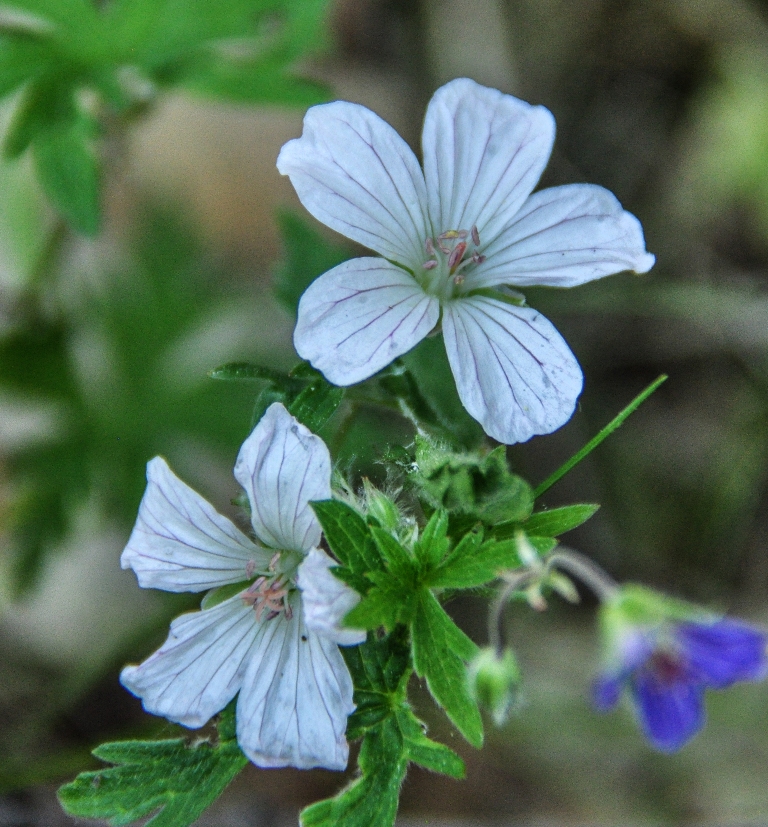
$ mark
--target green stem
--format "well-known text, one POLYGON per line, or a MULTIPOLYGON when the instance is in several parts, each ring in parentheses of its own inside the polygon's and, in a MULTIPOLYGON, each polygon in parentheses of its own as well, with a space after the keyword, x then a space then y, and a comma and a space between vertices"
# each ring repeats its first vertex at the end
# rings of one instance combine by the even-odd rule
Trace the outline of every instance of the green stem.
POLYGON ((536 499, 558 481, 590 453, 621 425, 669 376, 662 374, 643 391, 591 440, 552 474, 536 487, 534 491, 534 496, 536 499))

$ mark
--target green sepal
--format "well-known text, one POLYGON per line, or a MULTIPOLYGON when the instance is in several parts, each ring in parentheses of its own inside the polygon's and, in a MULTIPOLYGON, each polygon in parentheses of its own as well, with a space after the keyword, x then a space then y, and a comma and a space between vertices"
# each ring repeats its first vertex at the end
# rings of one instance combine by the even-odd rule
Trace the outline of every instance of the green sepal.
POLYGON ((188 827, 215 800, 248 762, 234 738, 234 715, 225 709, 219 727, 219 739, 216 743, 206 740, 190 742, 183 738, 158 741, 128 741, 103 744, 92 752, 97 758, 114 766, 81 774, 72 782, 60 788, 58 795, 65 812, 78 817, 106 819, 112 827, 121 827, 154 813, 146 827, 188 827))
POLYGON ((533 513, 522 525, 528 535, 556 537, 581 525, 593 516, 599 508, 599 504, 576 504, 533 513))
POLYGON ((445 711, 452 722, 472 745, 479 748, 483 741, 483 726, 478 708, 469 691, 467 680, 466 664, 477 654, 478 648, 453 622, 429 590, 422 589, 412 625, 412 637, 414 666, 418 675, 425 678, 430 692, 435 700, 445 711))
POLYGON ((235 362, 222 365, 208 372, 209 378, 227 381, 268 381, 277 384, 282 384, 288 381, 285 375, 273 369, 247 362, 235 362))
POLYGON ((251 580, 247 580, 236 583, 224 585, 210 590, 206 594, 202 599, 200 609, 205 610, 210 609, 232 597, 247 589, 250 584, 251 580))

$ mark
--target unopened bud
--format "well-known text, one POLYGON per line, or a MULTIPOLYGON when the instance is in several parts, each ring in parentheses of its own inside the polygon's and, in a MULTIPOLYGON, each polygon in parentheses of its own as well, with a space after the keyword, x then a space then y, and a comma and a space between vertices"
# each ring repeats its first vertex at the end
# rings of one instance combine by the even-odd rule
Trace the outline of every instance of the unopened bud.
POLYGON ((364 484, 366 508, 368 515, 376 519, 381 527, 391 532, 396 530, 400 524, 401 520, 401 515, 399 510, 393 501, 376 487, 366 478, 363 482, 364 484))
POLYGON ((478 704, 489 711, 496 726, 500 727, 505 723, 518 698, 518 694, 521 678, 517 661, 511 649, 506 648, 500 657, 493 648, 487 647, 482 649, 468 666, 468 676, 470 691, 478 704))

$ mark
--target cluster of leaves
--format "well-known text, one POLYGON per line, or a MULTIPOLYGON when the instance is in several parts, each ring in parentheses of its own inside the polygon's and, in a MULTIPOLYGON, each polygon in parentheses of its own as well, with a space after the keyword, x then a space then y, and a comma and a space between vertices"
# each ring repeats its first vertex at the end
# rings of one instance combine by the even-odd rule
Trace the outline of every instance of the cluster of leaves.
POLYGON ((11 8, 0 9, 0 98, 23 89, 2 148, 6 158, 15 158, 30 149, 41 185, 55 207, 75 229, 91 236, 98 231, 100 220, 100 166, 95 142, 109 121, 124 120, 143 110, 161 88, 176 87, 215 98, 252 103, 276 103, 306 106, 323 100, 327 94, 322 86, 294 75, 295 61, 318 48, 328 0, 229 0, 225 4, 203 0, 108 0, 104 4, 86 0, 16 0, 11 8))

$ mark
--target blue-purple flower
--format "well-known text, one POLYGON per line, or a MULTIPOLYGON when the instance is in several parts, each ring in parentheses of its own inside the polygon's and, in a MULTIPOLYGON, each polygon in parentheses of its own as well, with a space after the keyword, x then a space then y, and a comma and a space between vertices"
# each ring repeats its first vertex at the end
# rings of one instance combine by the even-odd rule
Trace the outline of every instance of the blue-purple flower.
POLYGON ((665 598, 641 587, 630 586, 624 588, 617 598, 604 605, 601 617, 608 647, 608 662, 593 686, 594 704, 602 712, 615 707, 625 686, 629 688, 641 728, 652 745, 663 752, 673 752, 681 748, 703 727, 705 720, 704 694, 706 689, 723 689, 739 681, 763 679, 768 673, 767 634, 739 620, 713 618, 692 607, 665 598))

